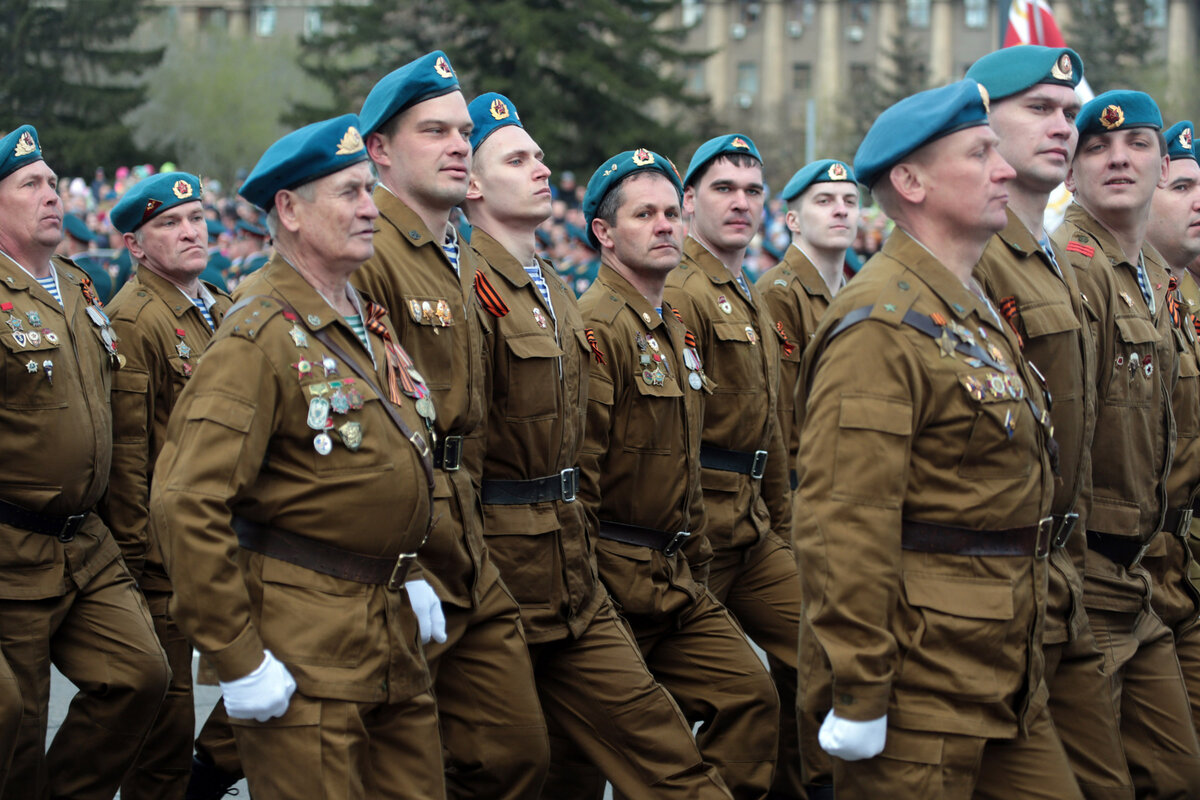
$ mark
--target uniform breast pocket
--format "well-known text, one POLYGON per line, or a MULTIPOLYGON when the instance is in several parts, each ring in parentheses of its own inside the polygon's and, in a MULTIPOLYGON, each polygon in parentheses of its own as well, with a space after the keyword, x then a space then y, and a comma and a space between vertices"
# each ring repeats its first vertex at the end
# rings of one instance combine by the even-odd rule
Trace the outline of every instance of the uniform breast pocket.
POLYGON ((632 390, 638 395, 624 419, 625 429, 621 437, 626 451, 665 455, 670 453, 672 442, 683 441, 681 436, 683 407, 681 390, 672 379, 660 386, 647 383, 640 375, 634 381, 632 390))
POLYGON ((1152 404, 1159 386, 1158 378, 1155 374, 1159 367, 1156 346, 1161 338, 1151 323, 1136 316, 1119 316, 1115 318, 1116 334, 1113 343, 1112 363, 1107 366, 1109 376, 1106 403, 1111 406, 1146 408, 1152 404))
POLYGON ((1082 325, 1068 306, 1060 304, 1049 305, 1031 305, 1021 308, 1020 313, 1021 320, 1027 336, 1032 339, 1052 335, 1078 331, 1082 325))
POLYGON ((313 400, 309 401, 308 419, 314 475, 333 479, 394 469, 393 455, 385 446, 392 439, 386 426, 394 425, 381 405, 382 399, 359 381, 353 381, 347 390, 345 382, 335 392, 327 410, 323 411, 319 404, 314 410, 313 400), (336 395, 341 391, 351 400, 348 409, 336 395), (321 432, 313 427, 323 419, 329 420, 321 432))
POLYGON ((505 414, 507 420, 517 422, 552 418, 558 414, 558 369, 563 351, 552 337, 542 332, 511 335, 505 338, 508 378, 505 414))
POLYGON ((714 322, 712 328, 716 340, 713 352, 703 366, 716 383, 715 394, 730 394, 734 393, 751 394, 763 392, 765 388, 761 349, 762 344, 755 329, 749 321, 730 321, 726 322, 714 322))
POLYGON ((981 479, 1007 479, 1024 477, 1030 473, 1033 463, 1028 458, 1018 457, 1016 453, 1027 453, 1034 446, 1027 441, 1036 435, 1032 421, 1023 414, 1023 397, 1028 390, 1017 375, 992 373, 979 376, 969 374, 959 377, 971 398, 965 398, 974 410, 967 441, 958 469, 958 474, 964 478, 981 479))
POLYGON ((66 352, 57 344, 50 344, 43 336, 35 346, 24 332, 6 332, 0 335, 0 342, 3 346, 3 399, 6 408, 17 410, 32 410, 61 408, 67 405, 65 365, 64 360, 66 352))
MULTIPOLYGON (((442 329, 466 323, 458 315, 447 299, 427 296, 406 296, 404 300, 406 312, 414 323, 409 329, 402 343, 412 358, 429 388, 436 391, 443 391, 451 388, 456 378, 454 359, 454 335, 442 329)), ((465 376, 457 376, 459 381, 465 376)))
POLYGON ((1179 439, 1194 438, 1200 435, 1200 366, 1198 366, 1196 353, 1191 343, 1187 342, 1185 334, 1178 329, 1173 329, 1179 351, 1179 382, 1173 393, 1173 409, 1179 439), (1176 402, 1177 398, 1185 402, 1176 402))

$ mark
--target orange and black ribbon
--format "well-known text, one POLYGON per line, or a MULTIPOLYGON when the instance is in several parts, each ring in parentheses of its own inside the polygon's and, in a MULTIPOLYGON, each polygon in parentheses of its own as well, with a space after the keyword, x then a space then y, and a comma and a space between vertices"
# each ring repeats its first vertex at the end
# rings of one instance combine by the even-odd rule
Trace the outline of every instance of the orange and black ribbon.
POLYGON ((510 310, 499 294, 481 271, 476 271, 474 286, 476 294, 484 308, 492 315, 496 317, 506 316, 510 310))
POLYGON ((783 325, 782 321, 776 321, 775 326, 778 334, 782 341, 782 348, 784 356, 790 356, 797 346, 790 342, 783 325))
POLYGON ((945 316, 937 312, 934 312, 929 315, 932 322, 939 327, 943 327, 947 324, 947 320, 945 316))
POLYGON ((368 300, 366 304, 366 314, 363 322, 366 329, 382 338, 385 345, 389 398, 395 405, 402 405, 400 386, 403 386, 403 391, 411 397, 417 397, 421 394, 408 371, 413 362, 394 340, 382 320, 386 313, 384 306, 368 300))
POLYGON ((81 291, 86 302, 97 307, 103 307, 103 303, 96 294, 93 288, 93 283, 89 276, 83 274, 81 282, 81 291))
POLYGON ((1170 276, 1166 298, 1167 309, 1173 325, 1177 328, 1182 328, 1183 322, 1180 299, 1178 292, 1178 279, 1170 276))
POLYGON ((606 363, 604 355, 598 346, 596 336, 592 328, 585 328, 585 336, 591 348, 598 365, 603 365, 606 363))
POLYGON ((1017 338, 1018 346, 1023 349, 1023 338, 1019 329, 1019 312, 1017 302, 1015 296, 1010 296, 999 299, 999 310, 1009 324, 1017 338))
POLYGON ((684 326, 685 332, 685 346, 695 349, 697 345, 697 339, 690 329, 688 329, 680 312, 676 308, 672 307, 671 310, 676 319, 684 326))

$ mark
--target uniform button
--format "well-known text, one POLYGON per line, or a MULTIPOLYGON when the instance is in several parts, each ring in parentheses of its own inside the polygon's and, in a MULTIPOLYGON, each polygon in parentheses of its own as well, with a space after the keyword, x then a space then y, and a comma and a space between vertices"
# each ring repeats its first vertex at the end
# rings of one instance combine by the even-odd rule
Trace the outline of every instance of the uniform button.
POLYGON ((956 312, 960 314, 964 312, 964 307, 956 302, 952 307, 956 312))
POLYGON ((899 281, 897 285, 900 289, 905 291, 909 290, 910 286, 906 281, 899 281))
POLYGON ((855 701, 854 695, 844 693, 839 696, 838 700, 840 704, 845 705, 852 705, 855 701))
POLYGON ((420 232, 414 230, 409 231, 409 236, 415 240, 418 240, 420 237, 420 232))

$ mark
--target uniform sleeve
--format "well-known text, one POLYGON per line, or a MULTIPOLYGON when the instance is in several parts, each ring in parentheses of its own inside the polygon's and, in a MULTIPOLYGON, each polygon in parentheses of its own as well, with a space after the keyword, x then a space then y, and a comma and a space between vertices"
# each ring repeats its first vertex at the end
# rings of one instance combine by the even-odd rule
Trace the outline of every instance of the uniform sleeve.
POLYGON ((792 542, 792 494, 789 475, 790 467, 788 454, 780 428, 778 414, 774 414, 768 421, 770 433, 767 450, 768 456, 762 480, 761 493, 770 515, 771 530, 785 542, 792 542))
POLYGON ((612 346, 611 329, 595 325, 592 320, 585 320, 585 325, 593 330, 597 349, 602 353, 605 363, 601 365, 594 353, 589 354, 588 403, 584 438, 580 453, 580 480, 579 495, 590 520, 599 520, 601 500, 601 475, 609 448, 615 403, 623 387, 618 386, 622 376, 614 360, 619 357, 612 346))
POLYGON ((844 718, 861 721, 879 718, 887 712, 891 683, 898 666, 898 649, 889 624, 899 593, 902 514, 910 464, 911 442, 918 426, 917 415, 923 403, 916 363, 906 356, 902 339, 895 329, 867 321, 842 333, 817 355, 801 438, 800 462, 808 467, 803 473, 797 499, 796 546, 803 590, 802 604, 808 625, 831 666, 833 681, 832 706, 844 718))
POLYGON ((786 352, 782 337, 780 341, 780 384, 777 408, 780 435, 787 451, 787 467, 790 471, 799 443, 799 433, 796 421, 796 394, 799 378, 798 367, 809 332, 802 332, 802 320, 795 300, 788 287, 768 285, 761 290, 769 319, 774 324, 780 325, 791 349, 790 353, 786 352))
POLYGON ((278 376, 258 345, 237 336, 215 340, 184 390, 171 419, 152 490, 151 513, 174 592, 171 610, 182 631, 213 663, 222 681, 240 678, 257 668, 263 657, 263 643, 251 621, 249 600, 238 562, 238 543, 231 525, 233 504, 251 488, 264 462, 280 398, 278 376))

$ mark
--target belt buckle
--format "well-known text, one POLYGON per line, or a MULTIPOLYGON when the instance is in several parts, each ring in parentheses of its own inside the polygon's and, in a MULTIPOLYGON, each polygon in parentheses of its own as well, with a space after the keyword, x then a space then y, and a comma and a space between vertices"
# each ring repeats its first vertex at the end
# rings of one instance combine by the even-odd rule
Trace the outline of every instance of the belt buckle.
POLYGON ((386 585, 387 589, 393 591, 397 591, 402 587, 410 567, 412 560, 416 558, 416 553, 403 553, 398 556, 394 567, 386 585))
POLYGON ((1174 533, 1178 538, 1185 539, 1188 537, 1190 527, 1194 514, 1194 510, 1190 507, 1181 510, 1180 518, 1176 529, 1174 533))
POLYGON ((764 450, 755 451, 750 473, 751 478, 756 479, 761 479, 765 473, 765 468, 767 460, 768 452, 764 450))
POLYGON ((670 557, 677 553, 681 547, 691 534, 687 531, 677 531, 662 551, 665 557, 670 557))
POLYGON ((560 471, 560 478, 562 497, 563 502, 575 502, 578 488, 578 468, 569 468, 560 471))
POLYGON ((463 436, 446 436, 443 440, 443 449, 442 470, 449 472, 460 470, 461 465, 463 436))
POLYGON ((1056 532, 1052 543, 1054 548, 1060 548, 1064 546, 1070 538, 1078 522, 1079 516, 1078 512, 1070 512, 1062 515, 1062 521, 1056 532))
POLYGON ((69 516, 56 536, 59 541, 63 543, 68 543, 74 540, 76 533, 82 525, 88 514, 84 513, 69 516))
POLYGON ((1127 569, 1132 569, 1138 566, 1148 550, 1153 539, 1153 536, 1152 538, 1141 544, 1134 557, 1127 567, 1127 569))
POLYGON ((1054 520, 1053 516, 1048 516, 1038 521, 1034 555, 1036 559, 1045 559, 1049 555, 1054 527, 1054 520))
POLYGON ((431 451, 423 436, 418 432, 414 431, 409 438, 410 441, 417 450, 420 456, 425 457, 431 455, 431 451))

